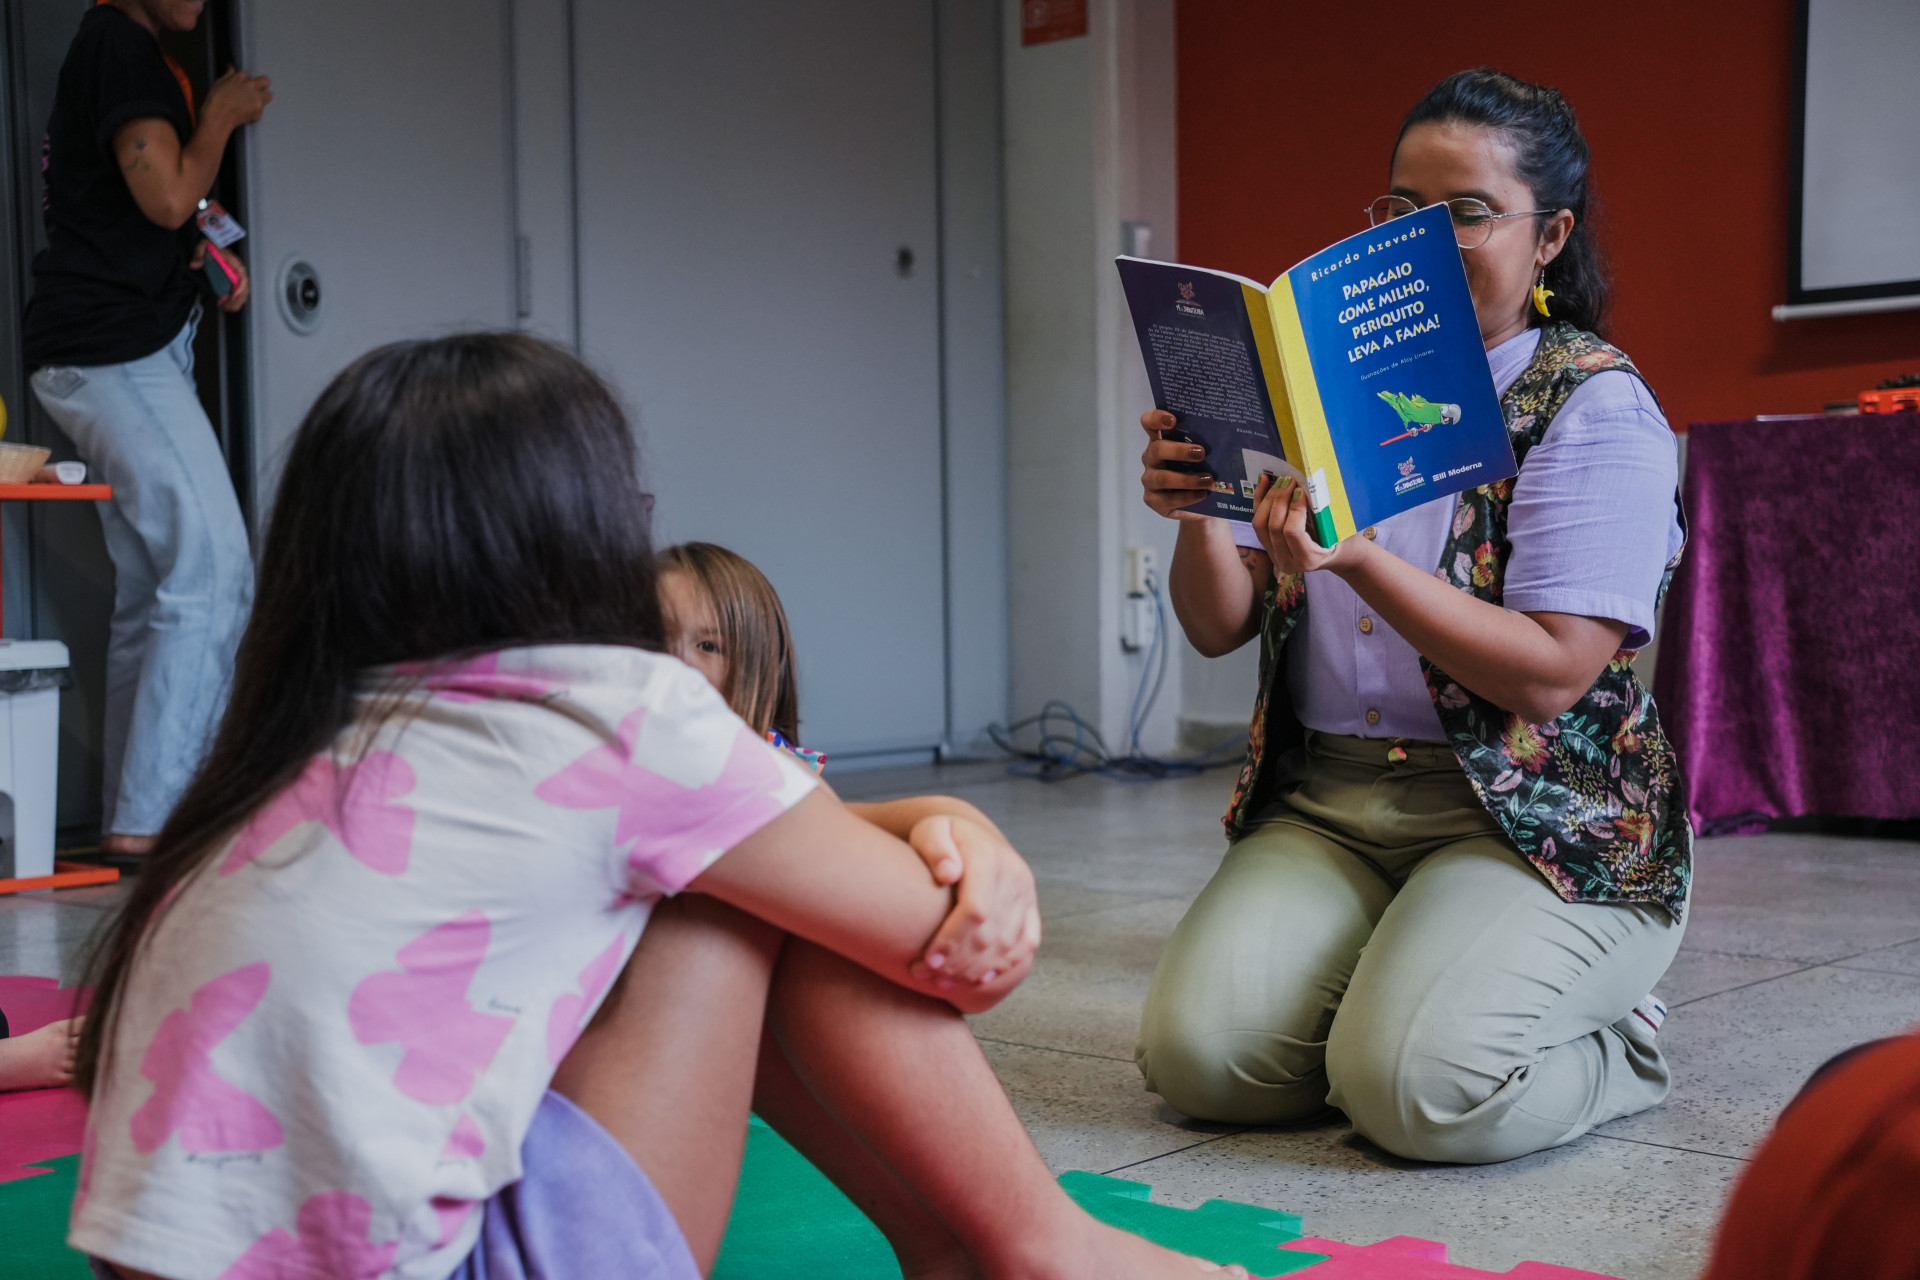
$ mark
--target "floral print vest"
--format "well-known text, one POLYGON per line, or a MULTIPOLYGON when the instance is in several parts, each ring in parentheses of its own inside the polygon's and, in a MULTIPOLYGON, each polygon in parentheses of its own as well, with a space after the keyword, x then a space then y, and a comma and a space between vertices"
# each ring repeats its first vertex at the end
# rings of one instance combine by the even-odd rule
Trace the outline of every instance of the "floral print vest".
MULTIPOLYGON (((1681 918, 1691 874, 1692 830, 1685 811, 1676 755, 1660 724, 1651 695, 1634 674, 1631 651, 1619 651, 1580 701, 1549 724, 1530 724, 1467 690, 1423 657, 1421 667, 1444 730, 1476 794, 1524 855, 1566 902, 1654 902, 1681 918)), ((1288 692, 1281 650, 1305 611, 1305 584, 1301 575, 1278 575, 1262 606, 1260 682, 1245 761, 1224 823, 1230 840, 1240 838, 1263 807, 1282 793, 1305 737, 1288 692)), ((1574 390, 1596 373, 1614 368, 1640 376, 1626 355, 1590 334, 1556 323, 1545 328, 1535 358, 1501 399, 1516 459, 1522 462, 1574 390)), ((1505 534, 1514 481, 1510 479, 1461 493, 1437 576, 1489 603, 1502 603, 1504 572, 1512 548, 1505 534)), ((1663 598, 1681 557, 1677 551, 1666 567, 1657 598, 1663 598)))

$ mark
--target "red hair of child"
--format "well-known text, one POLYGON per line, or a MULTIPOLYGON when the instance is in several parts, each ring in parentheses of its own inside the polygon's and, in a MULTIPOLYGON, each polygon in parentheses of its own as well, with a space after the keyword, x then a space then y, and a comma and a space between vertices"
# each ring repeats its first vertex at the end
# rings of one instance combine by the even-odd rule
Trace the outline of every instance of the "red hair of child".
POLYGON ((1737 1183, 1722 1220, 1706 1280, 1920 1280, 1920 1032, 1869 1045, 1822 1070, 1784 1112, 1737 1183))

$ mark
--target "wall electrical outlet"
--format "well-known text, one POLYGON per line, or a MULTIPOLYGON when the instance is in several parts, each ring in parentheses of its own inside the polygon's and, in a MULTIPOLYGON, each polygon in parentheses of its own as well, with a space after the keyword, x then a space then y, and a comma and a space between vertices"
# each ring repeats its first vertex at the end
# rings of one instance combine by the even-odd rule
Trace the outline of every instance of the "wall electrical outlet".
POLYGON ((1151 547, 1135 546, 1126 549, 1125 594, 1131 597, 1153 595, 1157 590, 1158 584, 1156 551, 1151 547))

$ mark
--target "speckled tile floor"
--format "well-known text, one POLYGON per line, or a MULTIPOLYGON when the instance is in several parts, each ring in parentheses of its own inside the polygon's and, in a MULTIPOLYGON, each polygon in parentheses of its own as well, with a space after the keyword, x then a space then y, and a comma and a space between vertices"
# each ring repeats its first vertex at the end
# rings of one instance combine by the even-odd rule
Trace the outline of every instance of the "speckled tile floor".
POLYGON ((1139 1008, 1160 947, 1222 853, 1217 817, 1232 782, 1223 772, 1169 783, 1123 784, 1090 777, 1049 785, 1008 778, 997 765, 845 775, 834 782, 851 799, 938 789, 966 796, 999 820, 1036 867, 1048 933, 1033 978, 974 1026, 1048 1162, 1149 1182, 1171 1204, 1223 1197, 1301 1212, 1311 1234, 1362 1243, 1404 1233, 1447 1241, 1453 1262, 1499 1271, 1530 1258, 1636 1280, 1686 1280, 1701 1271, 1719 1209, 1749 1150, 1815 1067, 1843 1048, 1920 1023, 1920 843, 1801 835, 1771 835, 1702 840, 1689 936, 1660 990, 1674 1010, 1663 1032, 1677 1079, 1667 1104, 1558 1149, 1497 1166, 1416 1166, 1379 1151, 1338 1123, 1288 1131, 1193 1124, 1142 1091, 1131 1057, 1139 1008))
MULTIPOLYGON (((879 798, 935 789, 968 797, 1002 824, 1036 867, 1048 936, 1033 978, 1002 1006, 974 1022, 983 1046, 1043 1153, 1056 1170, 1083 1168, 1151 1183, 1167 1202, 1189 1206, 1216 1196, 1302 1212, 1309 1233, 1361 1243, 1403 1233, 1448 1241, 1454 1262, 1500 1271, 1529 1258, 1636 1280, 1684 1280, 1700 1272, 1719 1208, 1748 1151, 1813 1068, 1843 1048, 1920 1022, 1920 843, 1784 834, 1703 840, 1688 939, 1661 989, 1675 1010, 1663 1033, 1677 1078, 1668 1103, 1556 1150, 1497 1166, 1417 1166, 1385 1154, 1336 1123, 1296 1130, 1242 1129, 1188 1122, 1142 1090, 1130 1057, 1138 1009, 1162 943, 1221 855, 1217 815, 1231 782, 1224 773, 1139 785, 1088 777, 1051 785, 1011 778, 996 764, 835 774, 833 783, 847 798, 879 798)), ((0 973, 77 978, 89 938, 119 894, 112 889, 0 898, 0 973)))

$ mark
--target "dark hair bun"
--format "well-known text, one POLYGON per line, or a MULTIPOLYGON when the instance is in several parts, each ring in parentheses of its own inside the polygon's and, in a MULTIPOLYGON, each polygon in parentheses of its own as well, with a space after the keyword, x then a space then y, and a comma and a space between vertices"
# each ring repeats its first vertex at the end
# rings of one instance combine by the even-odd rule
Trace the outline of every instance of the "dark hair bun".
POLYGON ((1517 153, 1516 174, 1532 191, 1536 207, 1572 211, 1576 225, 1561 252, 1546 268, 1546 284, 1553 292, 1552 317, 1604 338, 1611 291, 1594 226, 1597 206, 1589 174, 1590 152, 1573 109, 1557 89, 1531 83, 1487 66, 1455 73, 1438 83, 1407 115, 1399 135, 1422 123, 1459 123, 1498 130, 1512 142, 1517 153))

